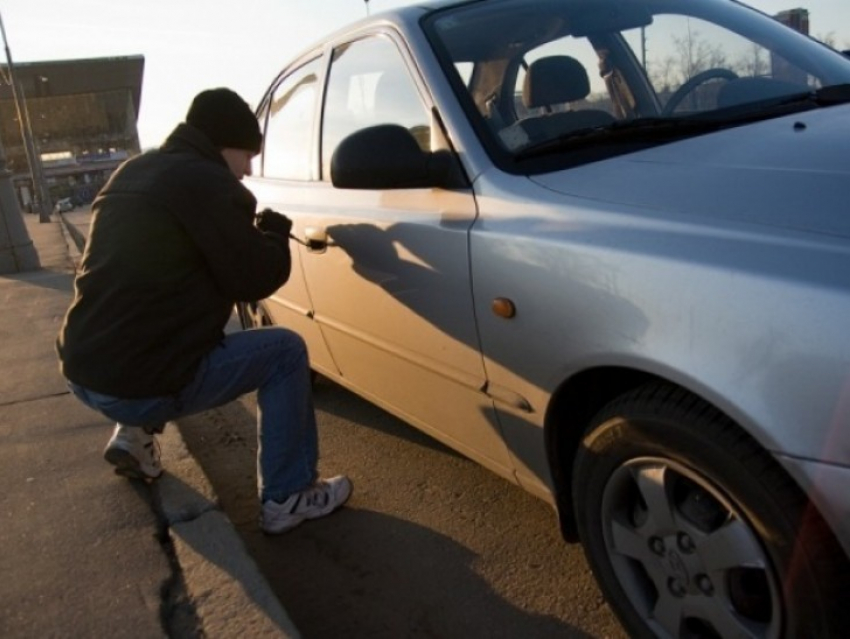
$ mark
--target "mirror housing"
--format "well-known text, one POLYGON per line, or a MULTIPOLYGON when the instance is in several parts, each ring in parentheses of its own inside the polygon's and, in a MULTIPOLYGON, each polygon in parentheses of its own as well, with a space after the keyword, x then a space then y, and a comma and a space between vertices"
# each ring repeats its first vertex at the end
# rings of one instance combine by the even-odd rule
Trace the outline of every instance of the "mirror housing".
POLYGON ((619 0, 608 2, 590 2, 586 8, 575 13, 571 22, 571 34, 575 37, 583 37, 622 31, 648 26, 653 22, 652 15, 641 6, 619 0))
POLYGON ((334 151, 331 161, 331 180, 334 187, 350 189, 398 189, 431 188, 456 189, 469 186, 452 152, 445 150, 430 152, 422 151, 412 133, 401 125, 387 124, 369 127, 355 132, 343 139, 334 151))

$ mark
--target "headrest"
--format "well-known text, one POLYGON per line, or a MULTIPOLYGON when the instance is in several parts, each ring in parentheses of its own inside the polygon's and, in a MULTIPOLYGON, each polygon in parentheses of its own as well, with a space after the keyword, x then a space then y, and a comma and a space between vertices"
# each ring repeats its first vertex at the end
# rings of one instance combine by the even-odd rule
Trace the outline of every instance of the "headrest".
POLYGON ((576 101, 583 99, 589 95, 590 91, 589 79, 586 71, 580 62, 570 56, 550 56, 535 61, 528 67, 523 89, 523 103, 528 108, 535 108, 576 101))

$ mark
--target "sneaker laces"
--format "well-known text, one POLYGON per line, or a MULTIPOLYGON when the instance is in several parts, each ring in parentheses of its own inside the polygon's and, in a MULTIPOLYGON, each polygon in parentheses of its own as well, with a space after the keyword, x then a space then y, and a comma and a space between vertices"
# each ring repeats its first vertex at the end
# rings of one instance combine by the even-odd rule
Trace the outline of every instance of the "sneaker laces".
POLYGON ((292 495, 287 499, 282 502, 275 502, 282 505, 292 500, 288 510, 290 514, 298 513, 302 508, 307 509, 316 507, 323 508, 328 504, 331 498, 330 491, 330 486, 325 482, 320 481, 313 485, 304 489, 299 492, 292 495))
POLYGON ((158 467, 160 466, 161 450, 161 446, 156 437, 152 435, 150 442, 144 444, 143 447, 148 453, 152 464, 158 467))
POLYGON ((302 493, 308 506, 313 506, 318 505, 322 507, 326 506, 331 497, 330 492, 330 486, 325 482, 318 482, 302 493), (319 497, 323 498, 319 503, 319 497))

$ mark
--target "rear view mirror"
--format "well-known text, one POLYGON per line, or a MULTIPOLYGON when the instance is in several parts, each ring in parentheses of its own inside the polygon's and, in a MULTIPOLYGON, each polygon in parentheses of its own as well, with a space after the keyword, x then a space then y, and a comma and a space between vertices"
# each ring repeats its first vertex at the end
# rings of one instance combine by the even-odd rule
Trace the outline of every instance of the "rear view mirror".
POLYGON ((608 2, 589 2, 579 10, 575 11, 570 19, 570 33, 575 37, 586 37, 590 35, 624 31, 647 26, 652 23, 652 16, 643 6, 636 3, 626 2, 617 0, 608 2))

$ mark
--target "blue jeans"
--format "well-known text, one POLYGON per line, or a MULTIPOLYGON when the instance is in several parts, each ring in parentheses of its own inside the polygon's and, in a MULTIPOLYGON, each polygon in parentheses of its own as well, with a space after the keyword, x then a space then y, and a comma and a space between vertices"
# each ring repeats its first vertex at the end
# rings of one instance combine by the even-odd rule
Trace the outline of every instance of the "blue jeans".
POLYGON ((258 490, 261 501, 272 500, 280 502, 313 483, 317 477, 318 442, 309 367, 305 343, 299 335, 287 329, 275 327, 268 327, 237 332, 226 336, 221 343, 202 360, 193 381, 175 395, 138 399, 122 399, 94 392, 69 382, 72 392, 84 403, 122 425, 145 427, 149 432, 162 430, 166 422, 226 404, 247 393, 258 390, 258 445, 257 468, 258 490))

